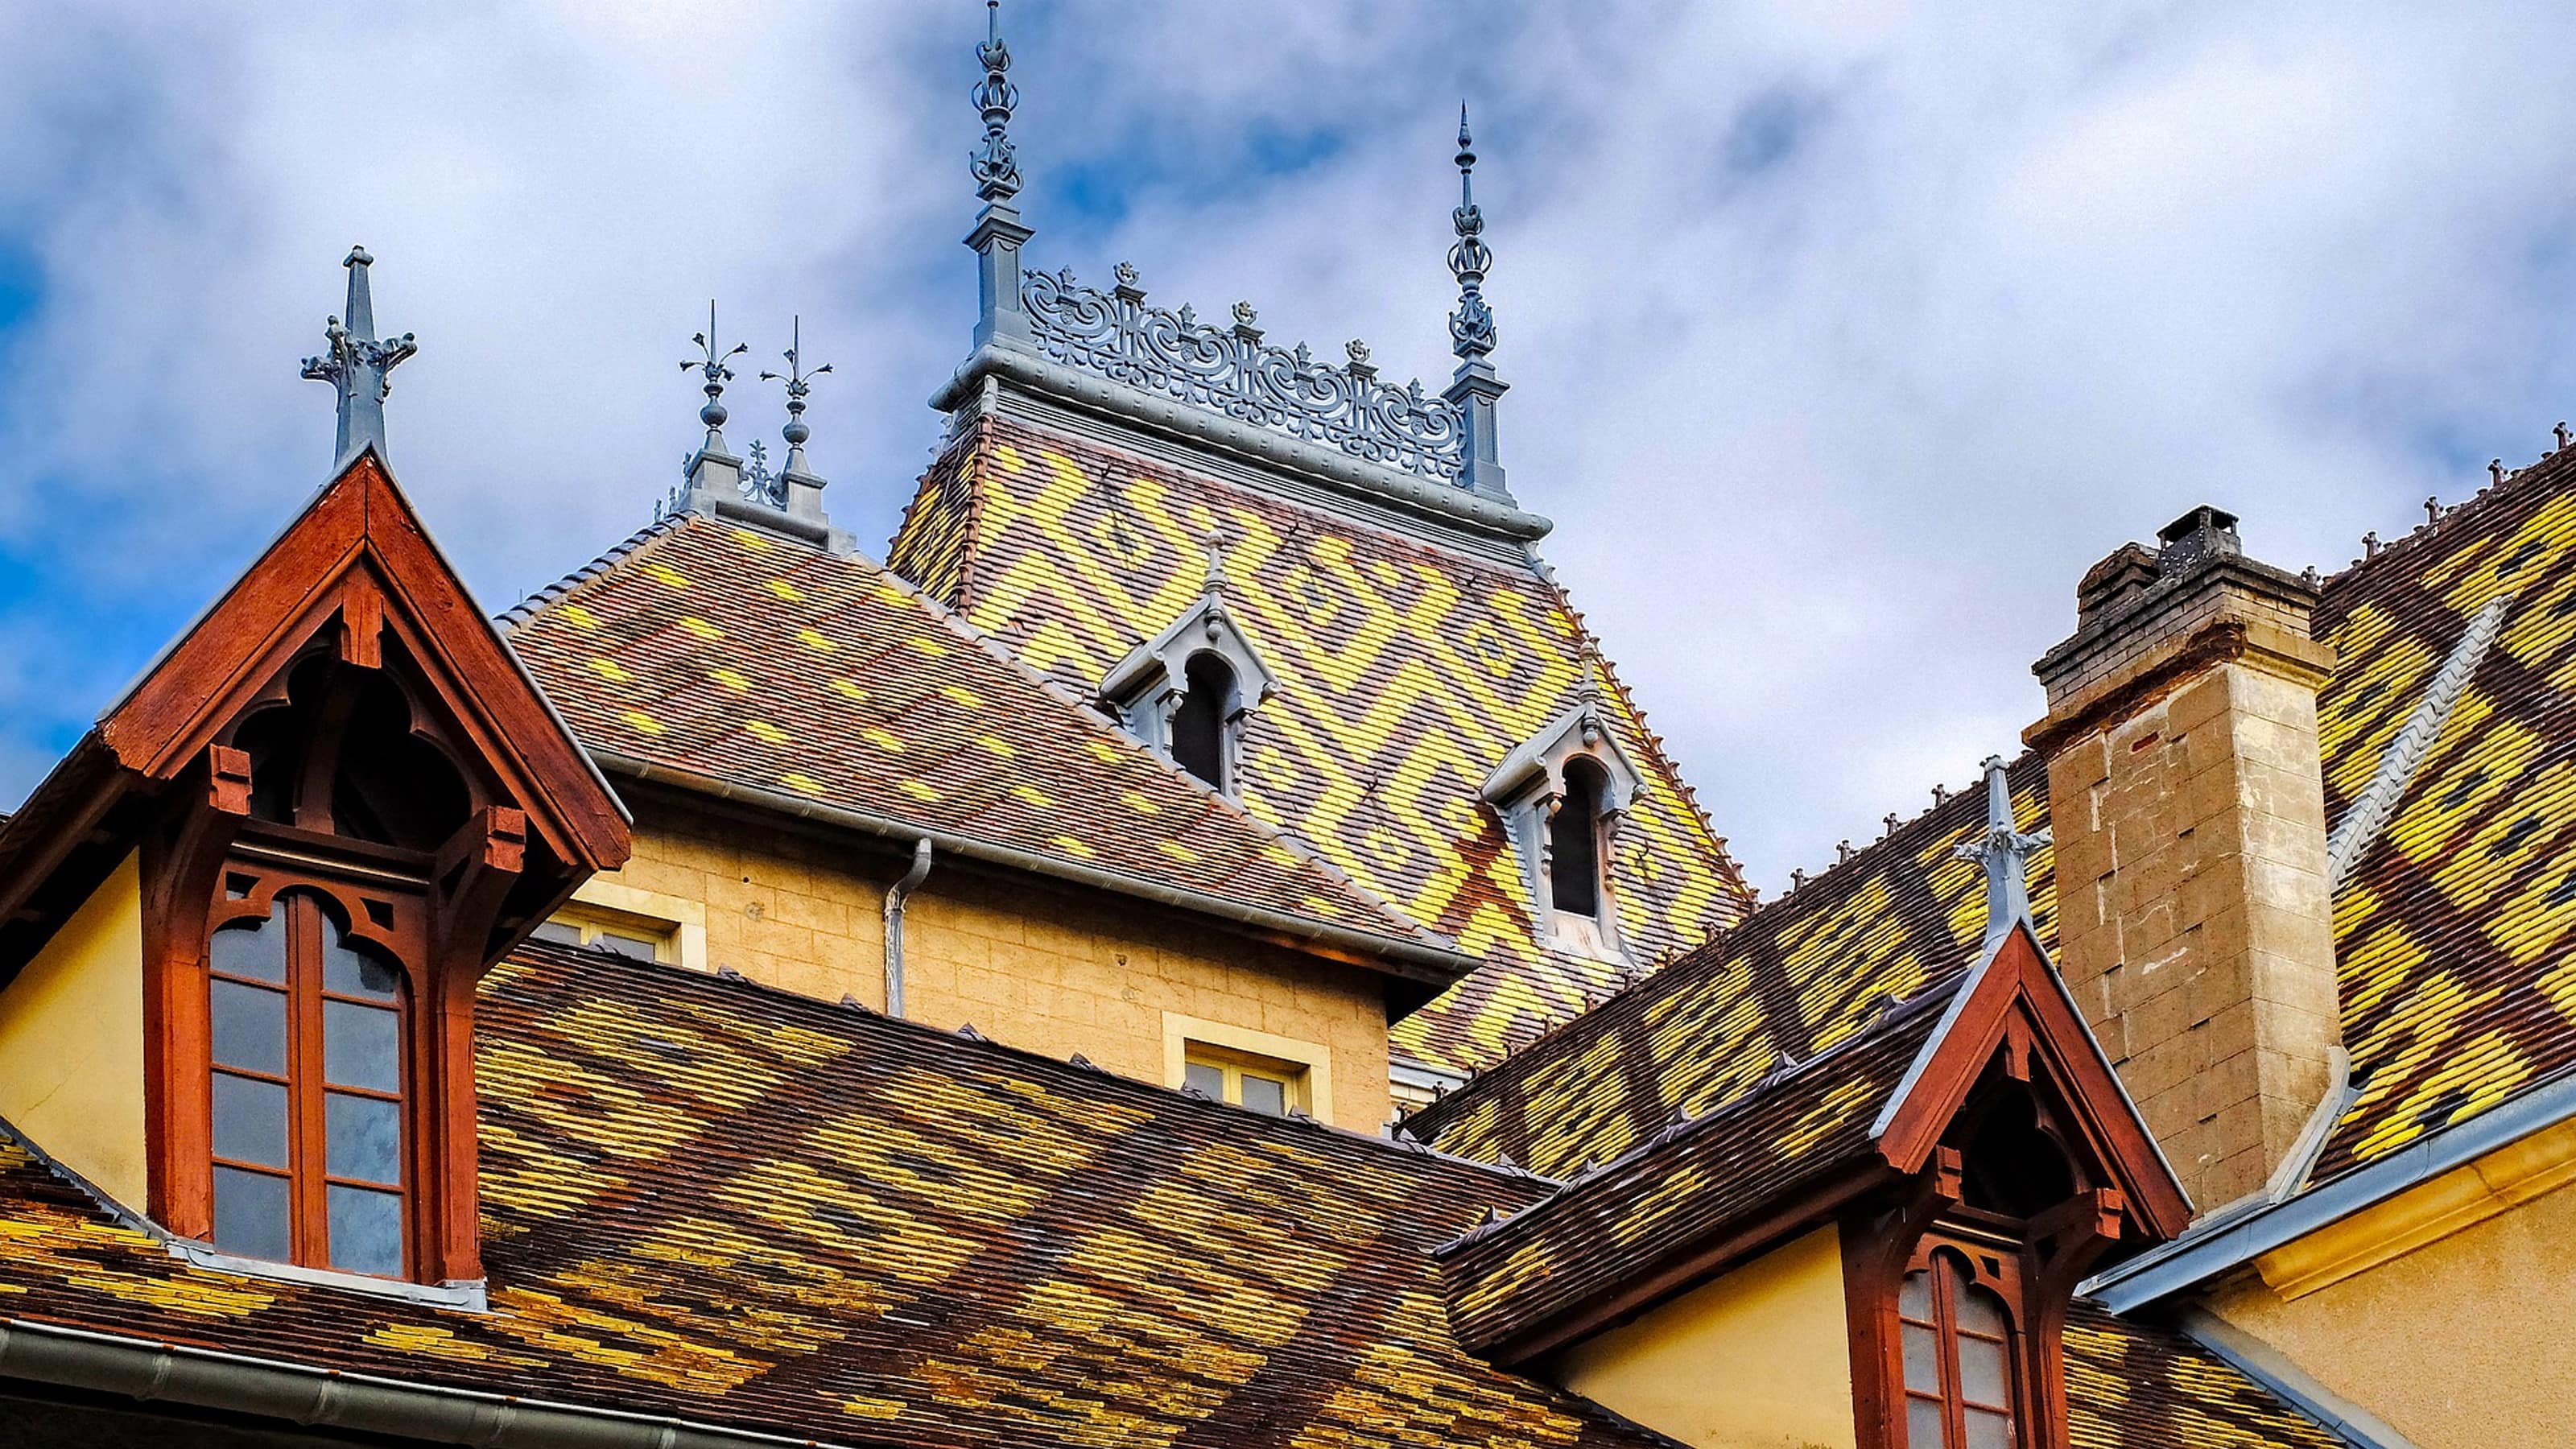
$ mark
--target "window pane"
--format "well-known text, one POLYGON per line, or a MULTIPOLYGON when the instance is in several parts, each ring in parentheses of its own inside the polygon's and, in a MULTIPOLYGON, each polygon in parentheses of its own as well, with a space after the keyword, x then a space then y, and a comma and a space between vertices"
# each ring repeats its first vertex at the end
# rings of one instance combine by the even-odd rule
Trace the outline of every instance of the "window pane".
POLYGON ((286 997, 285 993, 218 979, 209 983, 212 1060, 217 1064, 283 1076, 286 1071, 286 997))
POLYGON ((1223 1071, 1218 1067, 1207 1063, 1191 1062, 1185 1066, 1185 1085, 1214 1100, 1223 1100, 1225 1095, 1223 1071))
MULTIPOLYGON (((217 972, 283 984, 286 977, 285 950, 286 933, 283 928, 269 929, 269 923, 253 922, 243 925, 231 925, 215 931, 209 941, 209 965, 217 972)), ((281 902, 276 911, 284 910, 281 902)))
POLYGON ((1285 1084, 1278 1080, 1246 1073, 1241 1077, 1243 1098, 1242 1105, 1261 1112, 1276 1116, 1285 1116, 1287 1102, 1285 1084))
POLYGON ((571 922, 548 920, 535 928, 531 933, 532 938, 549 942, 572 946, 581 945, 581 932, 579 927, 571 922))
POLYGON ((333 1267, 348 1271, 398 1277, 403 1271, 400 1195, 334 1185, 328 1189, 329 1259, 333 1267))
POLYGON ((1944 1449, 1941 1407, 1937 1402, 1910 1398, 1907 1403, 1906 1449, 1944 1449))
POLYGON ((1961 1294, 1956 1310, 1960 1327, 1967 1331, 2002 1337, 2006 1330, 2006 1319, 2000 1303, 1993 1294, 1981 1289, 1971 1289, 1961 1294))
POLYGON ((223 1251, 260 1259, 286 1260, 291 1254, 288 1220, 288 1188, 286 1179, 217 1166, 214 1170, 214 1245, 223 1251))
POLYGON ((331 937, 324 946, 324 989, 337 994, 369 997, 389 1001, 393 999, 399 983, 397 968, 371 952, 345 944, 332 933, 325 933, 331 937))
POLYGON ((2001 1406, 2008 1404, 2005 1389, 2005 1350, 2001 1343, 1977 1337, 1963 1335, 1958 1339, 1961 1391, 1965 1399, 1972 1403, 2001 1406))
POLYGON ((611 952, 637 960, 649 962, 655 960, 655 944, 651 941, 631 936, 604 932, 597 939, 597 945, 611 952))
POLYGON ((1933 1329, 1908 1324, 1902 1328, 1905 1385, 1908 1389, 1935 1394, 1940 1392, 1937 1340, 1933 1329))
POLYGON ((326 1095, 329 1174, 396 1185, 400 1184, 400 1105, 395 1102, 331 1093, 326 1095))
POLYGON ((285 1086, 217 1073, 212 1077, 213 1151, 217 1157, 283 1168, 288 1165, 287 1096, 285 1086))
POLYGON ((2011 1419, 2006 1415, 1970 1409, 1965 1414, 1966 1449, 2013 1449, 2011 1419))
POLYGON ((336 1001, 324 1002, 325 1074, 330 1083, 391 1092, 400 1091, 398 1017, 392 1010, 336 1001))
POLYGON ((1907 1274, 1900 1287, 1899 1308, 1903 1316, 1929 1323, 1934 1318, 1929 1274, 1920 1271, 1907 1274))

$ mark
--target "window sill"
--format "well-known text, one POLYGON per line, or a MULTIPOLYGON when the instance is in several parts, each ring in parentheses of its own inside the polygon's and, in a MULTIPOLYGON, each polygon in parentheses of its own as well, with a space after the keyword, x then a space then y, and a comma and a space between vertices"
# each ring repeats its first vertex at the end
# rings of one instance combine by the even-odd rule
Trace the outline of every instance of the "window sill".
POLYGON ((331 1269, 315 1268, 223 1253, 204 1242, 170 1236, 156 1227, 151 1229, 173 1256, 196 1267, 238 1276, 358 1292, 427 1306, 447 1308, 480 1314, 488 1312, 486 1285, 482 1280, 423 1284, 331 1269))

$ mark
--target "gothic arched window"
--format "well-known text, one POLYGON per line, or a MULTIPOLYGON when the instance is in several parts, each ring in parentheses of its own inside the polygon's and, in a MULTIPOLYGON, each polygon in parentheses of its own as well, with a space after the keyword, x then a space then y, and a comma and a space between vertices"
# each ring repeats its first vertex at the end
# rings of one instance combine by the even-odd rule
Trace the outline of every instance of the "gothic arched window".
POLYGON ((1240 693, 1234 670, 1214 651, 1191 655, 1184 668, 1184 694, 1170 717, 1171 755, 1176 764, 1220 792, 1231 791, 1231 738, 1235 717, 1241 712, 1240 693))
POLYGON ((1903 1369, 1905 1449, 2023 1449, 2016 1428, 2022 1399, 2016 1339, 2007 1303, 2011 1260, 1989 1254, 1976 1264, 1958 1247, 1943 1245, 1903 1277, 1897 1294, 1903 1369))
POLYGON ((1570 915, 1598 918, 1602 893, 1600 835, 1608 784, 1606 773, 1589 758, 1577 757, 1564 764, 1564 792, 1549 822, 1550 882, 1553 909, 1570 915))
POLYGON ((285 882, 232 868, 207 946, 208 1050, 213 1244, 229 1254, 390 1277, 404 1276, 409 1262, 406 1149, 412 1139, 409 980, 401 955, 417 955, 417 944, 403 939, 419 913, 419 903, 369 889, 346 890, 297 871, 285 882))

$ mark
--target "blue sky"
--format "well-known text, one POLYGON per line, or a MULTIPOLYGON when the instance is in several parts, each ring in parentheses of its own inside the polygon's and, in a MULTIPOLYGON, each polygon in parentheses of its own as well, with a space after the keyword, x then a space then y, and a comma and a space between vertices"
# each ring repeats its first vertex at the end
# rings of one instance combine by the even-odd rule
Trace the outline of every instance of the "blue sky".
MULTIPOLYGON (((1097 277, 1132 258, 1160 303, 1255 301, 1273 338, 1368 339, 1387 374, 1443 376, 1455 101, 1473 98, 1503 346, 1505 458, 1522 501, 1560 522, 1546 549, 1756 878, 1773 887, 2013 743, 2040 706, 2027 664, 2071 626, 2072 582, 2093 559, 2205 499, 2243 514, 2250 548, 2285 566, 2341 566, 2366 528, 2390 536, 2483 483, 2487 458, 2529 461, 2576 404, 2576 117, 2559 6, 2470 0, 2433 12, 2294 4, 1733 5, 1009 0, 1032 261, 1097 277)), ((801 313, 811 361, 833 361, 812 413, 833 516, 879 551, 936 431, 924 400, 966 350, 976 3, 80 6, 0 0, 19 57, 0 100, 0 800, 19 798, 104 701, 320 483, 331 441, 328 390, 296 377, 340 297, 339 258, 354 240, 375 252, 379 320, 422 339, 389 404, 395 467, 487 606, 500 609, 641 524, 694 438, 695 391, 676 365, 715 294, 726 334, 773 356, 801 313)), ((776 400, 744 383, 733 396, 737 437, 774 430, 776 400)))

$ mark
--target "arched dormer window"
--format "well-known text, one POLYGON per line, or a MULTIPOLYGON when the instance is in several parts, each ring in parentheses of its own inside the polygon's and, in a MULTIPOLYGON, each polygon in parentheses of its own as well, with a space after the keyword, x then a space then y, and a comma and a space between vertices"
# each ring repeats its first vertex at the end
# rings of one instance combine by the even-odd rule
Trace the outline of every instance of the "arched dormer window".
POLYGON ((1616 960, 1626 955, 1618 931, 1617 896, 1608 869, 1618 821, 1641 787, 1642 779, 1607 731, 1599 697, 1588 688, 1576 705, 1553 719, 1506 757, 1481 787, 1484 800, 1496 813, 1520 863, 1538 945, 1545 948, 1616 960))
POLYGON ((1223 794, 1232 792, 1234 744, 1244 712, 1234 670, 1213 650, 1192 654, 1184 668, 1184 692, 1170 719, 1171 756, 1176 764, 1223 794))
POLYGON ((1897 1306, 1904 1371, 1904 1449, 2023 1449, 2025 1442, 2017 1430, 2026 1402, 2020 1331, 2012 1305, 2020 1298, 2018 1256, 1988 1246, 1935 1238, 1921 1250, 1918 1263, 1900 1281, 1897 1306))
POLYGON ((1233 793, 1236 783, 1236 756, 1246 719, 1268 698, 1276 681, 1236 622, 1225 596, 1222 572, 1212 552, 1207 582, 1198 598, 1175 621, 1113 666, 1100 685, 1101 701, 1131 733, 1219 792, 1233 793))

